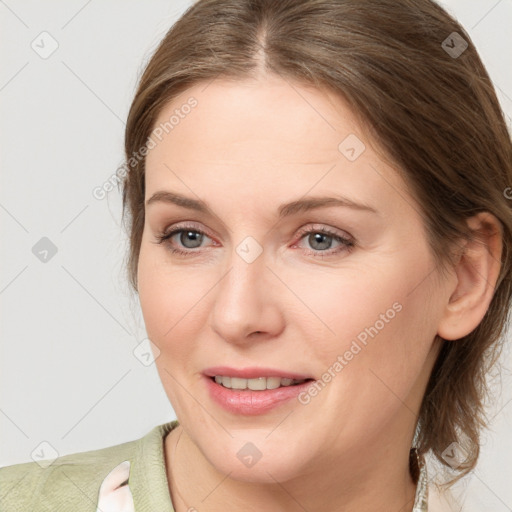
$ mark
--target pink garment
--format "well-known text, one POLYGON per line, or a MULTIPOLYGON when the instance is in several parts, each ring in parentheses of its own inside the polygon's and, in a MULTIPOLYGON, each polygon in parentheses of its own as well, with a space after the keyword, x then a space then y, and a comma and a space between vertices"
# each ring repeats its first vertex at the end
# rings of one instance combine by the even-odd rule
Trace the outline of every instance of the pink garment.
POLYGON ((135 512, 133 497, 128 484, 130 469, 130 461, 126 460, 121 463, 111 470, 103 481, 100 487, 98 501, 97 512, 135 512))

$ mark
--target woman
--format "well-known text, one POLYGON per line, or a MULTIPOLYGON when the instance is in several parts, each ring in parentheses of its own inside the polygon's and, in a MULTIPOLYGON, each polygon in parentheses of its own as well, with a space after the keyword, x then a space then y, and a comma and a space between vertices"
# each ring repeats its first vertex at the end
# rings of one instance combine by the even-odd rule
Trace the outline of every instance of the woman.
POLYGON ((499 350, 511 299, 512 215, 506 192, 512 181, 512 144, 492 84, 466 31, 433 1, 359 0, 199 0, 172 26, 144 71, 129 114, 125 138, 126 168, 123 196, 130 239, 129 272, 138 295, 159 374, 178 420, 155 428, 142 439, 94 451, 63 456, 48 465, 22 464, 0 469, 3 492, 2 510, 197 511, 235 510, 414 511, 460 510, 451 493, 434 485, 437 476, 425 462, 428 453, 449 471, 448 484, 468 473, 477 463, 485 376, 499 350))

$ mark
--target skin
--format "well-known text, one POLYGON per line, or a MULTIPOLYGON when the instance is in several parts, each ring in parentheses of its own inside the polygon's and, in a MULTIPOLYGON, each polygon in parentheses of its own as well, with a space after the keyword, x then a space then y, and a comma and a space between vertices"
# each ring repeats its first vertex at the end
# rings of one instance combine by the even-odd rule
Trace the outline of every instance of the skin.
POLYGON ((453 340, 470 332, 480 321, 490 301, 499 268, 500 242, 494 217, 483 214, 472 219, 474 230, 480 230, 485 244, 469 246, 452 271, 441 277, 428 246, 419 207, 394 167, 378 154, 376 142, 368 139, 347 103, 329 93, 267 75, 238 82, 218 79, 207 86, 198 83, 164 107, 156 123, 164 122, 192 95, 199 104, 147 154, 146 166, 146 201, 157 191, 170 191, 208 202, 212 216, 159 200, 147 205, 138 269, 138 290, 148 336, 161 352, 155 362, 165 390, 181 425, 165 438, 166 467, 171 496, 176 512, 233 510, 411 511, 416 488, 409 474, 408 459, 421 400, 439 348, 436 333, 453 340), (307 374, 319 379, 349 349, 353 340, 397 303, 402 308, 307 406, 293 400, 259 416, 244 416, 226 411, 210 399, 201 374, 207 367, 221 365, 236 367, 265 366, 307 374), (376 212, 335 205, 278 219, 278 206, 305 196, 341 196, 372 207, 376 212), (355 161, 349 161, 337 148, 348 134, 355 134, 367 147, 355 161), (355 241, 350 249, 329 236, 322 243, 298 230, 326 227, 355 241), (248 235, 256 239, 264 252, 249 264, 235 250, 248 235), (263 454, 256 464, 248 468, 236 457, 239 450, 249 441, 263 454), (159 245, 157 236, 185 222, 194 226, 159 245), (207 233, 197 243, 185 237, 191 228, 207 233), (171 253, 171 247, 189 251, 189 256, 171 253))

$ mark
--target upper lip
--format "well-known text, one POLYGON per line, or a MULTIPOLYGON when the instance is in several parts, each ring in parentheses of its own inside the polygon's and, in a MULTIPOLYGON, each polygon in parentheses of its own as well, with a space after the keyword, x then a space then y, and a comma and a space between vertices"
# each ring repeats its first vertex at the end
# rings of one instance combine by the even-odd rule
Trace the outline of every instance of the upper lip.
POLYGON ((221 376, 226 376, 250 379, 261 377, 273 377, 288 378, 298 380, 305 380, 314 378, 309 375, 296 373, 289 371, 265 367, 258 367, 234 368, 226 366, 217 366, 205 369, 203 373, 208 377, 221 376))

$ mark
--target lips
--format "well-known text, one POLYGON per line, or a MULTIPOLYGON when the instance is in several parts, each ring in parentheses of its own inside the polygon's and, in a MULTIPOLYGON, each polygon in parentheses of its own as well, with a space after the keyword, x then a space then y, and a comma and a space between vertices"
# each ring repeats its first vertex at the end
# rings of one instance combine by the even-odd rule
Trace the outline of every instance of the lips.
POLYGON ((239 369, 221 366, 209 368, 204 371, 204 381, 211 400, 225 410, 233 414, 249 416, 264 414, 284 404, 297 397, 300 393, 305 391, 314 379, 309 375, 269 368, 254 367, 239 369), (215 376, 227 376, 237 380, 265 378, 270 379, 289 379, 300 383, 269 389, 256 390, 248 389, 231 389, 216 381, 215 376))

